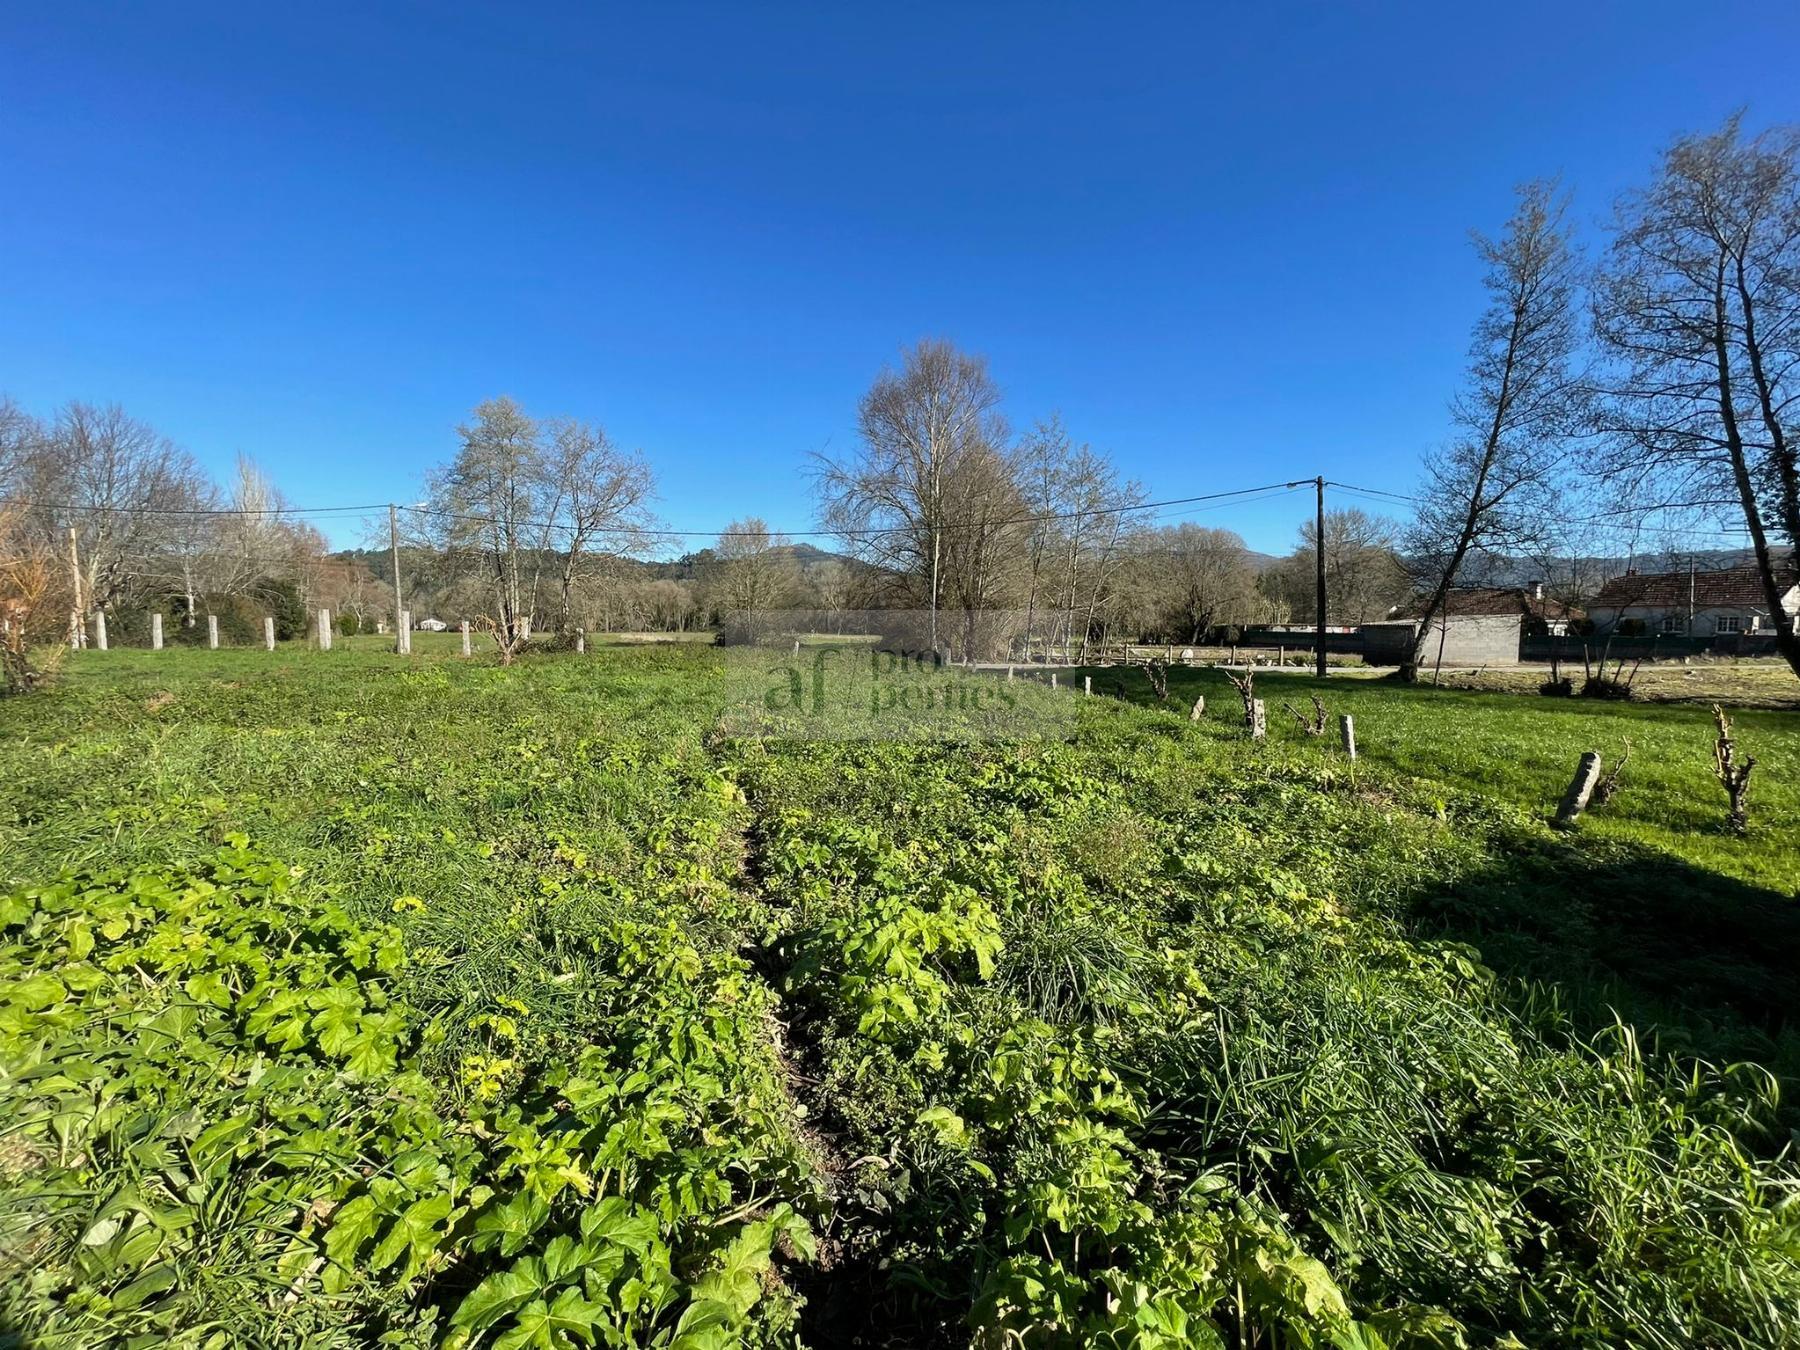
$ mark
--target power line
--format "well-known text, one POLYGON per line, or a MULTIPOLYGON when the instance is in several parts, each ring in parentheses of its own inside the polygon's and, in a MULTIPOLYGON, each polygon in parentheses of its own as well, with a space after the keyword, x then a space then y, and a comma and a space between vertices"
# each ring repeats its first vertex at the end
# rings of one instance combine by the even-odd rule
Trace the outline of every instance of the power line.
MULTIPOLYGON (((49 503, 17 499, 0 499, 5 504, 61 513, 110 512, 129 515, 246 517, 368 514, 387 510, 390 503, 299 508, 175 508, 144 506, 112 507, 73 503, 49 503)), ((988 528, 1162 509, 1284 491, 1288 485, 1271 484, 1254 487, 1139 503, 1123 502, 1107 506, 1021 515, 981 525, 946 521, 939 529, 988 528)), ((594 531, 601 535, 674 538, 761 538, 765 532, 711 528, 686 528, 622 525, 594 531)), ((767 535, 788 538, 822 538, 867 537, 909 533, 914 526, 878 526, 765 531, 767 535)), ((397 507, 402 511, 465 523, 500 524, 496 517, 413 504, 397 507)), ((511 522, 517 528, 577 532, 580 527, 562 522, 527 519, 511 522)))
MULTIPOLYGON (((1160 519, 1173 519, 1231 505, 1247 505, 1313 485, 1313 478, 1206 494, 1063 511, 1030 513, 990 522, 943 522, 939 531, 990 528, 1151 511, 1167 511, 1160 519)), ((387 510, 390 503, 305 507, 227 508, 189 508, 53 503, 6 497, 1 504, 66 514, 89 513, 189 518, 260 518, 365 516, 387 510)), ((756 531, 623 525, 592 531, 596 536, 617 538, 716 539, 778 537, 785 539, 833 538, 868 539, 913 533, 918 527, 908 525, 756 531)), ((1376 504, 1421 503, 1418 496, 1327 479, 1324 486, 1376 504)), ((1641 522, 1612 528, 1633 532, 1688 536, 1708 532, 1723 536, 1746 534, 1743 528, 1724 526, 1703 527, 1659 526, 1641 522)), ((413 504, 397 507, 402 511, 466 524, 489 525, 500 523, 496 517, 413 504)), ((529 519, 512 522, 516 528, 576 534, 580 527, 561 522, 529 519)), ((1557 516, 1557 523, 1570 526, 1592 524, 1595 520, 1633 514, 1629 507, 1578 519, 1557 516)), ((1646 511, 1681 509, 1662 505, 1646 511)))
POLYGON ((14 498, 0 499, 0 504, 56 512, 106 512, 125 515, 151 515, 193 517, 227 516, 246 517, 275 516, 308 516, 364 513, 386 509, 387 503, 364 506, 354 505, 315 507, 221 508, 179 508, 127 505, 115 506, 68 503, 47 503, 14 498))
MULTIPOLYGON (((1724 537, 1745 535, 1748 531, 1741 527, 1719 525, 1699 526, 1654 525, 1642 521, 1625 524, 1604 523, 1620 517, 1633 514, 1637 508, 1626 508, 1596 512, 1587 516, 1575 517, 1561 515, 1548 517, 1554 523, 1568 528, 1589 527, 1625 534, 1646 533, 1686 537, 1708 534, 1724 537)), ((1378 504, 1388 504, 1389 499, 1411 503, 1419 503, 1422 498, 1328 481, 1326 485, 1355 498, 1378 504)), ((1677 509, 1673 507, 1642 508, 1646 511, 1677 509)))
POLYGON ((1394 492, 1388 490, 1367 488, 1327 479, 1324 486, 1328 488, 1335 488, 1377 497, 1386 497, 1415 504, 1422 499, 1415 496, 1394 492))
MULTIPOLYGON (((1254 494, 1286 491, 1288 484, 1272 484, 1235 490, 1140 503, 1125 503, 1067 511, 1035 513, 982 522, 946 522, 936 527, 941 530, 991 528, 1095 516, 1108 516, 1244 497, 1254 494)), ((694 538, 862 538, 909 534, 922 527, 905 525, 897 526, 846 527, 799 530, 734 531, 727 529, 679 529, 668 527, 619 526, 594 533, 687 539, 694 538)), ((490 525, 501 523, 497 517, 457 512, 442 508, 410 506, 399 509, 466 523, 490 525)), ((515 528, 575 531, 574 525, 536 520, 512 521, 515 528)))

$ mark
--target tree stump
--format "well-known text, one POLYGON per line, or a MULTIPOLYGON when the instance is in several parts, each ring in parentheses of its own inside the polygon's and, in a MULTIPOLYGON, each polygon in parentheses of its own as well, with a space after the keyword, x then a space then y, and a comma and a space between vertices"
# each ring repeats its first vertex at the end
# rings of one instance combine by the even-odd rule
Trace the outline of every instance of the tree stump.
POLYGON ((1564 795, 1552 823, 1559 828, 1569 828, 1587 807, 1600 774, 1602 758, 1598 751, 1589 751, 1582 754, 1575 775, 1564 795))

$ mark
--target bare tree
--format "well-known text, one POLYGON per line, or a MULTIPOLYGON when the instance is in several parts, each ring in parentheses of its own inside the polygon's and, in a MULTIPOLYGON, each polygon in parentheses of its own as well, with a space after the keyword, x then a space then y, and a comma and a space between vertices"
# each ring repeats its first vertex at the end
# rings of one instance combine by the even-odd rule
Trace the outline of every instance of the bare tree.
POLYGON ((811 588, 814 604, 822 611, 831 615, 834 631, 841 633, 843 626, 843 611, 849 608, 856 588, 856 580, 849 566, 840 561, 830 560, 811 566, 804 575, 805 582, 811 588))
POLYGON ((353 621, 357 632, 372 629, 378 616, 394 612, 392 586, 377 576, 365 562, 357 558, 326 557, 320 560, 313 575, 311 593, 307 598, 307 610, 324 607, 353 621))
POLYGON ((494 613, 490 629, 503 660, 509 660, 530 633, 546 535, 546 517, 553 503, 545 492, 549 475, 537 424, 513 399, 504 396, 479 403, 470 422, 457 429, 462 443, 456 458, 430 478, 430 514, 444 546, 479 557, 490 588, 494 613))
POLYGON ((1188 642, 1199 642, 1214 624, 1244 621, 1253 602, 1256 580, 1243 539, 1232 531, 1187 522, 1144 533, 1133 545, 1134 564, 1149 577, 1160 631, 1188 642))
POLYGON ((884 370, 863 398, 859 410, 860 453, 843 460, 820 458, 818 480, 826 526, 841 535, 846 548, 855 556, 913 581, 930 612, 930 640, 933 650, 939 649, 938 619, 949 536, 965 524, 954 487, 972 462, 994 454, 1007 438, 998 410, 1001 397, 983 358, 965 354, 944 340, 925 340, 905 352, 900 370, 884 370))
MULTIPOLYGON (((1324 545, 1327 609, 1341 623, 1364 623, 1383 617, 1410 593, 1410 577, 1396 549, 1397 529, 1393 522, 1353 507, 1326 512, 1324 545)), ((1312 614, 1315 604, 1318 523, 1310 518, 1301 524, 1299 545, 1293 554, 1271 569, 1266 579, 1291 612, 1312 614)))
POLYGON ((65 580, 67 573, 48 541, 30 523, 25 506, 0 502, 0 693, 27 693, 39 687, 54 671, 63 649, 55 643, 73 596, 65 580))
POLYGON ((766 636, 767 613, 793 605, 799 590, 799 575, 788 539, 772 532, 761 518, 752 517, 730 522, 718 540, 717 554, 722 564, 717 587, 720 606, 732 614, 727 626, 731 636, 752 642, 766 636))
POLYGON ((1581 337, 1575 311, 1578 262, 1564 218, 1566 201, 1552 182, 1537 181, 1519 188, 1517 208, 1499 239, 1476 235, 1476 249, 1485 263, 1489 305, 1475 327, 1466 387, 1451 407, 1459 432, 1448 448, 1431 458, 1410 552, 1425 563, 1430 584, 1417 635, 1400 672, 1407 681, 1417 679, 1434 623, 1471 552, 1523 547, 1552 510, 1555 480, 1566 462, 1569 439, 1579 428, 1587 388, 1574 363, 1581 337))
POLYGON ((1005 453, 996 446, 982 445, 961 456, 947 477, 953 509, 943 548, 943 595, 960 614, 960 656, 972 660, 992 653, 1007 643, 1010 617, 998 612, 998 606, 1011 598, 1020 573, 1019 555, 1025 529, 1023 507, 1005 453))
POLYGON ((1737 115, 1714 134, 1682 138, 1664 156, 1656 182, 1618 202, 1611 244, 1596 289, 1596 328, 1616 361, 1605 406, 1610 434, 1601 470, 1637 499, 1708 514, 1727 512, 1742 517, 1782 655, 1800 675, 1800 637, 1780 601, 1786 586, 1774 553, 1779 539, 1800 546, 1800 466, 1797 462, 1795 407, 1800 394, 1800 129, 1784 128, 1746 139, 1737 115))
POLYGON ((1067 507, 1071 440, 1058 414, 1040 423, 1022 439, 1014 453, 1014 465, 1022 501, 1032 516, 1025 534, 1025 569, 1027 581, 1024 651, 1029 660, 1039 612, 1049 595, 1056 591, 1054 572, 1060 547, 1058 515, 1067 507))
POLYGON ((190 508, 205 478, 191 456, 116 405, 97 406, 76 401, 67 404, 35 442, 15 472, 16 490, 37 504, 29 509, 39 531, 60 552, 71 526, 75 529, 80 569, 81 608, 89 611, 111 605, 136 582, 157 571, 170 513, 190 508))
POLYGON ((634 588, 634 600, 641 618, 648 627, 659 631, 684 632, 695 619, 698 606, 690 584, 668 579, 644 581, 634 588))
POLYGON ((638 541, 649 522, 648 506, 655 480, 641 456, 620 451, 600 427, 571 419, 558 419, 548 424, 549 442, 545 465, 549 478, 549 521, 556 526, 555 545, 559 555, 558 631, 570 630, 573 587, 585 556, 598 547, 616 554, 638 541))
POLYGON ((44 438, 44 430, 39 422, 9 397, 0 394, 0 499, 10 500, 24 493, 27 462, 37 452, 44 438))

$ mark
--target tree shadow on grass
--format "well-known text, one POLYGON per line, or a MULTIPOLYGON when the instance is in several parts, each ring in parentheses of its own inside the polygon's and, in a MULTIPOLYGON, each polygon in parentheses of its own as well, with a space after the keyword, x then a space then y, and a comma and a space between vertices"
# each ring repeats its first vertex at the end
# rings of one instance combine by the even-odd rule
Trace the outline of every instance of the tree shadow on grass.
POLYGON ((1620 1019, 1661 1050, 1723 1062, 1753 1059, 1789 1081, 1800 1080, 1800 904, 1776 892, 1697 867, 1668 853, 1615 841, 1519 839, 1493 867, 1410 898, 1402 916, 1417 934, 1469 943, 1480 950, 1484 964, 1512 984, 1512 1000, 1535 1021, 1555 1021, 1544 1001, 1553 999, 1577 1035, 1590 1034, 1620 1019))

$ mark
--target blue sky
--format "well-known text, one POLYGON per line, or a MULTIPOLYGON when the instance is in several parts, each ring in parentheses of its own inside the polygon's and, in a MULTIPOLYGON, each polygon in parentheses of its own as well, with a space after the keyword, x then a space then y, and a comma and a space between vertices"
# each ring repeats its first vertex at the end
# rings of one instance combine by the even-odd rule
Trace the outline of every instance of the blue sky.
MULTIPOLYGON (((0 389, 41 412, 70 397, 120 401, 221 471, 246 451, 302 506, 409 499, 426 468, 454 454, 454 426, 477 400, 506 391, 535 411, 596 419, 655 465, 665 521, 689 529, 756 512, 781 527, 813 523, 806 456, 852 446, 857 396, 905 343, 938 334, 989 357, 1016 426, 1053 411, 1162 498, 1315 474, 1404 491, 1444 425, 1480 296, 1466 232, 1500 225, 1515 181, 1560 172, 1592 225, 1670 138, 1747 105, 1753 125, 1800 119, 1800 5, 1622 4, 1218 6, 1045 5, 96 5, 15 0, 0 18, 0 389)), ((1192 515, 1284 552, 1308 503, 1298 495, 1192 515)))

